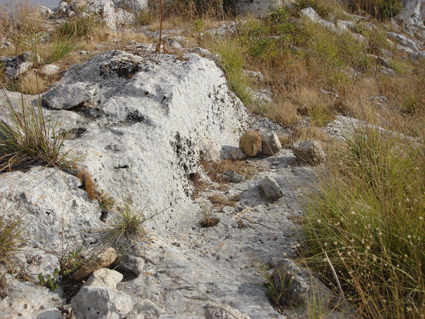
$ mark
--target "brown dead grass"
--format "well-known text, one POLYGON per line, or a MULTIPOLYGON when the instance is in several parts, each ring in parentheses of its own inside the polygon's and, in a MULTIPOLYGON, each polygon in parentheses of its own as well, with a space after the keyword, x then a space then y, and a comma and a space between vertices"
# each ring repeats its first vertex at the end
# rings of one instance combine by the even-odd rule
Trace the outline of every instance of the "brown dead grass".
POLYGON ((229 159, 219 162, 210 162, 203 160, 200 161, 201 166, 203 166, 204 170, 213 182, 216 182, 222 184, 228 184, 228 181, 222 174, 229 171, 234 171, 238 174, 248 179, 254 174, 255 170, 252 164, 242 161, 237 161, 229 159))
POLYGON ((235 195, 229 198, 221 195, 216 194, 211 196, 210 195, 209 199, 214 206, 219 208, 223 208, 225 206, 236 207, 238 201, 240 201, 240 197, 237 195, 235 195))

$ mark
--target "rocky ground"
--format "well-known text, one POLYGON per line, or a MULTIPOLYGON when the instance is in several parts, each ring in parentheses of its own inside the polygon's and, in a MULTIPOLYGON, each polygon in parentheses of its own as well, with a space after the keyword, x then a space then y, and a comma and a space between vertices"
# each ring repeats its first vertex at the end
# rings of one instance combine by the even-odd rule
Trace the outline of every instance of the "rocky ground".
MULTIPOLYGON (((2 173, 0 177, 1 206, 6 219, 22 218, 26 242, 16 256, 27 280, 23 280, 16 271, 5 274, 5 295, 0 304, 0 317, 7 318, 201 318, 308 318, 309 308, 291 306, 287 309, 275 309, 267 297, 265 273, 271 275, 277 265, 287 264, 291 277, 286 298, 296 303, 318 298, 327 317, 348 317, 348 312, 331 292, 309 274, 289 263, 303 237, 299 224, 305 192, 314 191, 318 173, 324 170, 323 151, 317 142, 280 145, 272 152, 267 152, 264 142, 260 154, 247 158, 240 148, 239 140, 246 130, 258 131, 264 140, 273 141, 292 132, 260 116, 250 114, 238 98, 228 89, 224 73, 216 64, 217 57, 202 48, 187 48, 176 30, 165 34, 167 46, 179 54, 156 54, 153 45, 134 42, 123 45, 124 51, 88 52, 93 58, 73 66, 42 97, 24 96, 26 107, 37 110, 40 102, 45 118, 54 120, 56 133, 69 132, 63 147, 84 171, 84 179, 75 168, 62 169, 37 166, 28 170, 2 173), (157 215, 144 223, 145 236, 114 241, 106 240, 120 210, 102 207, 87 191, 87 177, 92 179, 98 190, 115 199, 117 207, 127 201, 137 211, 157 215), (55 269, 62 270, 64 258, 77 249, 88 271, 78 277, 87 281, 76 296, 78 285, 72 289, 55 274, 55 269), (40 285, 40 274, 57 278, 58 288, 53 291, 40 285), (87 260, 94 256, 96 261, 92 269, 87 260)), ((344 130, 360 123, 356 120, 339 116, 322 131, 332 138, 342 138, 344 130)), ((5 91, 7 98, 0 98, 0 116, 7 125, 14 126, 7 114, 9 106, 20 112, 21 95, 5 91)), ((394 40, 419 60, 425 54, 407 38, 393 35, 394 40)), ((31 70, 30 64, 16 63, 17 57, 5 64, 11 77, 24 73, 23 66, 31 70)), ((235 23, 225 23, 220 28, 208 31, 214 36, 233 31, 235 23)), ((305 10, 306 17, 319 23, 326 23, 310 10, 305 10)), ((267 92, 256 92, 257 103, 267 103, 267 92)), ((73 10, 62 4, 59 13, 68 14, 73 10)), ((146 37, 158 38, 158 33, 143 30, 146 37)))

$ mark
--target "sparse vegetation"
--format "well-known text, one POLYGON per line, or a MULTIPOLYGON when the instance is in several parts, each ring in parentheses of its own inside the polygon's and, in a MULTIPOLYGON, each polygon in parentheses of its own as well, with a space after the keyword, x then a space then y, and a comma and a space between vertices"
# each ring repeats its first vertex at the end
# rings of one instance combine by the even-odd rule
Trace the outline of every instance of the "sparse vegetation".
POLYGON ((311 194, 308 205, 304 228, 307 237, 306 252, 310 266, 323 272, 330 271, 324 257, 326 251, 342 283, 349 301, 356 305, 364 316, 374 318, 419 318, 425 312, 425 256, 424 252, 425 220, 425 154, 423 145, 417 144, 390 133, 381 133, 372 129, 358 131, 343 144, 338 145, 330 159, 328 177, 323 177, 320 186, 321 193, 311 194))
POLYGON ((0 132, 1 136, 0 145, 0 171, 19 169, 28 169, 31 165, 40 164, 50 166, 61 166, 65 164, 67 160, 67 153, 61 153, 61 149, 64 139, 56 134, 56 122, 47 122, 44 117, 41 106, 36 107, 28 106, 22 100, 18 110, 13 107, 11 102, 4 91, 4 97, 8 100, 9 108, 9 125, 4 122, 0 122, 0 132))
POLYGON ((162 211, 152 214, 148 216, 145 216, 145 208, 141 209, 141 208, 135 206, 131 198, 132 197, 124 197, 122 200, 122 206, 117 208, 115 212, 113 212, 112 221, 106 226, 105 230, 108 234, 108 240, 117 243, 123 238, 128 239, 132 239, 145 236, 145 231, 143 225, 145 222, 162 212, 162 211))
POLYGON ((25 240, 22 234, 26 226, 22 225, 22 219, 18 218, 14 220, 7 220, 3 214, 0 218, 0 264, 4 265, 7 269, 11 269, 16 268, 16 261, 14 255, 19 249, 22 244, 24 244, 25 240))

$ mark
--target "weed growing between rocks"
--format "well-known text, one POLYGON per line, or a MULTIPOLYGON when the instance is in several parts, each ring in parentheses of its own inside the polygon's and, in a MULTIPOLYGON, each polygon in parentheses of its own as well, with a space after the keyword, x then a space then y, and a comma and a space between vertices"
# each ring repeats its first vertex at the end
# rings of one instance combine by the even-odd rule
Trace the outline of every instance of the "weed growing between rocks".
POLYGON ((213 216, 211 216, 211 212, 207 210, 204 208, 202 208, 202 219, 200 222, 201 227, 212 227, 218 225, 219 221, 220 223, 220 218, 213 216))
POLYGON ((4 98, 8 101, 9 111, 8 119, 10 123, 0 122, 0 171, 20 169, 21 170, 29 169, 31 166, 39 164, 49 166, 53 166, 62 167, 68 160, 68 153, 62 153, 61 150, 65 137, 59 137, 56 133, 56 128, 57 122, 47 122, 44 117, 41 106, 33 107, 25 105, 23 99, 20 104, 19 111, 14 108, 5 91, 3 91, 4 98))
POLYGON ((14 254, 18 251, 20 246, 24 244, 25 240, 22 233, 26 227, 22 223, 21 217, 16 220, 6 220, 4 214, 0 217, 0 264, 4 266, 7 270, 16 270, 16 260, 14 254))
POLYGON ((401 138, 394 134, 384 133, 371 129, 356 132, 334 151, 328 162, 329 168, 328 176, 323 178, 320 185, 321 193, 311 194, 307 207, 304 225, 306 237, 306 255, 309 266, 322 272, 330 272, 329 266, 324 254, 326 252, 341 282, 348 300, 357 306, 359 310, 364 316, 374 318, 420 318, 425 312, 425 184, 425 151, 423 146, 401 138))
POLYGON ((132 197, 123 197, 122 203, 122 207, 118 207, 112 216, 112 220, 103 230, 108 233, 107 241, 110 241, 115 244, 118 244, 123 237, 127 240, 143 237, 146 233, 143 227, 144 223, 149 220, 168 209, 168 208, 152 214, 148 216, 145 216, 145 208, 141 209, 135 206, 131 198, 132 197))

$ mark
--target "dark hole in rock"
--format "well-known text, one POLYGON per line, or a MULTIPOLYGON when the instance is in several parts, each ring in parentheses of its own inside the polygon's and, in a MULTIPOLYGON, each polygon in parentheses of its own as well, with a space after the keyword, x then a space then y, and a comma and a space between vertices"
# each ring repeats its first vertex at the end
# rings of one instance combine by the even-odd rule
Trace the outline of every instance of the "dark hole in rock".
POLYGON ((108 217, 109 212, 107 210, 103 210, 101 211, 101 215, 100 219, 102 222, 106 222, 106 221, 108 217))
POLYGON ((220 218, 216 217, 212 217, 208 216, 200 221, 201 228, 202 227, 212 227, 216 226, 220 222, 220 218))

